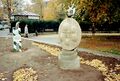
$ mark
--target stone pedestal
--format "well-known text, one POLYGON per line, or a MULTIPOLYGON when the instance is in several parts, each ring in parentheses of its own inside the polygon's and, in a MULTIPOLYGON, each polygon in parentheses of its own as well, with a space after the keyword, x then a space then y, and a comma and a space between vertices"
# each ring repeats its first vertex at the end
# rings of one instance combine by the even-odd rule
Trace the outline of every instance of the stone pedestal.
POLYGON ((79 24, 75 19, 71 18, 67 18, 65 19, 64 19, 61 23, 59 27, 59 32, 58 32, 60 40, 60 43, 63 50, 61 52, 58 57, 59 66, 61 69, 70 70, 75 70, 80 68, 80 59, 78 55, 77 54, 76 48, 77 48, 80 43, 81 37, 81 29, 79 24))
POLYGON ((77 56, 77 51, 75 50, 70 51, 72 50, 62 50, 58 57, 58 60, 59 66, 61 69, 70 70, 76 70, 80 68, 80 59, 78 55, 77 56))

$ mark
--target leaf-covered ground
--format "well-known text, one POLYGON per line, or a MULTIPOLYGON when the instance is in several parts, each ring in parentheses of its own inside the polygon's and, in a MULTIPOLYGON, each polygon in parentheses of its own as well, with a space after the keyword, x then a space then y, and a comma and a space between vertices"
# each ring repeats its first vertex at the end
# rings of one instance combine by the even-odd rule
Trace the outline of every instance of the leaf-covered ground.
MULTIPOLYGON (((80 69, 76 71, 62 70, 59 68, 57 60, 57 56, 60 52, 61 48, 54 46, 42 43, 33 43, 33 46, 22 52, 12 52, 10 48, 9 42, 12 42, 8 39, 6 39, 3 41, 7 40, 7 41, 9 40, 7 47, 8 50, 5 49, 0 51, 0 81, 24 81, 21 79, 25 79, 25 81, 120 81, 120 59, 113 58, 94 55, 86 52, 79 52, 78 55, 79 55, 81 60, 80 61, 81 65, 80 69), (29 68, 25 68, 26 65, 29 68)), ((26 43, 26 47, 29 47, 30 45, 26 43)), ((2 46, 1 49, 3 49, 2 46)))
POLYGON ((90 50, 95 50, 99 51, 106 52, 114 54, 120 55, 120 36, 92 36, 94 37, 90 36, 83 36, 80 44, 79 47, 83 48, 92 49, 90 50))
MULTIPOLYGON (((96 68, 97 70, 101 71, 104 77, 104 81, 119 81, 120 79, 120 59, 118 59, 110 57, 106 57, 94 55, 86 52, 79 52, 78 55, 79 55, 81 60, 81 64, 86 64, 96 68)), ((33 43, 42 49, 48 52, 53 55, 56 55, 56 57, 58 53, 59 55, 60 50, 61 49, 54 46, 50 46, 46 44, 41 44, 33 43)))

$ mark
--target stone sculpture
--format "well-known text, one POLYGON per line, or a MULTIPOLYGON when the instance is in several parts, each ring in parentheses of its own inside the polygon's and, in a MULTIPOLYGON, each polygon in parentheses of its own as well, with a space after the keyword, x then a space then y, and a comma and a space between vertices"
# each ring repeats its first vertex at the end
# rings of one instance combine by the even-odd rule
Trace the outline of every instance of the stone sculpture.
POLYGON ((20 35, 21 29, 19 27, 19 23, 21 22, 17 22, 15 27, 13 29, 13 48, 16 52, 17 51, 21 52, 21 46, 22 48, 21 41, 21 33, 20 35))
POLYGON ((73 17, 75 13, 76 9, 73 3, 72 5, 68 7, 67 14, 68 17, 73 17))
POLYGON ((62 49, 62 52, 59 54, 58 59, 59 65, 61 69, 79 69, 80 67, 80 59, 78 55, 77 54, 77 47, 80 43, 81 37, 81 29, 78 23, 75 19, 71 18, 65 18, 67 19, 63 20, 59 27, 59 33, 58 31, 59 36, 62 49))

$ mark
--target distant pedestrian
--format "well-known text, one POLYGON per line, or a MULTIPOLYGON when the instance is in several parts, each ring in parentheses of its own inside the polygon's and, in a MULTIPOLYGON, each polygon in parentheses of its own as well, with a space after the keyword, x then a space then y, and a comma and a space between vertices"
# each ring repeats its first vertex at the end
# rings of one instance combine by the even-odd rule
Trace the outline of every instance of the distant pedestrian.
POLYGON ((38 36, 38 33, 36 29, 35 31, 35 35, 38 36))
POLYGON ((28 33, 29 35, 28 29, 28 25, 26 25, 24 29, 25 38, 26 36, 28 39, 28 33))

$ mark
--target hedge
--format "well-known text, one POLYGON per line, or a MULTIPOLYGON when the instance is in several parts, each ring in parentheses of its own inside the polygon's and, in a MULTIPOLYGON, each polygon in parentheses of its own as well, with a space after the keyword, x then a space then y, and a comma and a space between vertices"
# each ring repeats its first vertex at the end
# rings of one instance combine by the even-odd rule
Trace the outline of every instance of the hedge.
MULTIPOLYGON (((53 31, 58 31, 59 24, 62 22, 58 21, 47 21, 33 20, 22 20, 18 22, 20 22, 20 24, 21 32, 24 33, 24 28, 26 24, 28 25, 29 33, 34 33, 37 29, 37 32, 44 32, 46 28, 47 29, 53 29, 53 31)), ((11 31, 12 33, 12 28, 16 26, 15 25, 17 21, 11 21, 11 31)))
MULTIPOLYGON (((38 32, 45 32, 46 29, 51 29, 56 32, 58 31, 59 26, 61 22, 62 21, 48 21, 34 20, 21 20, 20 23, 21 32, 24 33, 24 28, 26 24, 28 25, 29 33, 35 33, 36 29, 37 31, 38 32)), ((108 23, 108 22, 101 24, 96 24, 96 27, 95 27, 97 31, 104 32, 120 32, 120 21, 118 22, 108 23)), ((92 27, 92 23, 90 22, 83 21, 79 23, 82 30, 83 31, 90 31, 90 30, 92 27)), ((12 28, 16 26, 15 25, 17 21, 11 21, 11 27, 10 32, 12 32, 12 28)))

